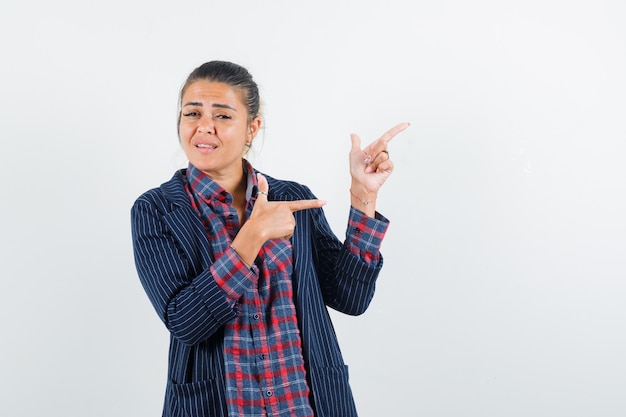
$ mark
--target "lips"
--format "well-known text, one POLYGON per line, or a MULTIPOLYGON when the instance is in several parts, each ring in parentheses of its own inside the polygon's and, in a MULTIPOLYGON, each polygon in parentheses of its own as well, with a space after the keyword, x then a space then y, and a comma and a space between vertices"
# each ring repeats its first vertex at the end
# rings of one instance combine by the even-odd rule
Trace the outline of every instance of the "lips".
POLYGON ((194 145, 199 152, 204 153, 208 153, 213 152, 216 148, 217 150, 217 146, 216 144, 208 143, 197 143, 194 145))

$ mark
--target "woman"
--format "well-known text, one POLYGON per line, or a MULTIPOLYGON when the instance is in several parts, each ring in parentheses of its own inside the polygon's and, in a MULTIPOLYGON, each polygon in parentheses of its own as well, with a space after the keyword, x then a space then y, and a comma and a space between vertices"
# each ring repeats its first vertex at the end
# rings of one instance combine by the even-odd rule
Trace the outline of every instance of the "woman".
POLYGON ((289 416, 348 417, 357 415, 344 364, 326 306, 354 316, 364 312, 373 296, 375 281, 383 264, 379 249, 389 221, 374 211, 377 192, 394 168, 386 149, 389 141, 409 124, 400 124, 362 150, 359 138, 353 134, 350 154, 351 208, 345 243, 341 243, 331 231, 321 208, 324 204, 302 185, 261 175, 244 158, 261 126, 258 87, 246 69, 231 62, 211 61, 192 71, 181 90, 178 129, 180 142, 189 161, 188 168, 177 171, 171 180, 139 197, 131 209, 134 253, 138 274, 152 304, 171 334, 168 376, 163 416, 289 416))

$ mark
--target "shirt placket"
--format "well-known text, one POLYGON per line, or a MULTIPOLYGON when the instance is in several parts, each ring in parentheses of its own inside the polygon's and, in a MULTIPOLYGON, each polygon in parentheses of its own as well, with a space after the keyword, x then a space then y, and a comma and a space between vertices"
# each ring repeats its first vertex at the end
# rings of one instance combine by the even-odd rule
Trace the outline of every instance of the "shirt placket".
MULTIPOLYGON (((259 381, 260 383, 261 393, 265 406, 266 411, 268 416, 278 414, 275 393, 273 374, 271 366, 271 361, 268 336, 268 330, 266 324, 266 318, 264 315, 262 307, 263 303, 257 287, 253 289, 253 308, 251 316, 250 314, 252 339, 259 381)), ((259 281, 258 285, 263 285, 262 281, 268 277, 259 277, 259 281)))

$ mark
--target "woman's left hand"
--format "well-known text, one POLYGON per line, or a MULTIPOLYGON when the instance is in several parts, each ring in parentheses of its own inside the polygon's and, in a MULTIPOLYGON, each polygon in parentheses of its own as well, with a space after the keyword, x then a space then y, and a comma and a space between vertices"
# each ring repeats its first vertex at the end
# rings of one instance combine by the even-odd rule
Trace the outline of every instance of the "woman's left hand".
POLYGON ((365 148, 361 150, 361 139, 355 134, 351 135, 352 143, 352 147, 350 151, 350 171, 352 178, 352 185, 351 192, 358 200, 369 201, 376 198, 379 189, 389 176, 393 169, 393 163, 390 158, 390 155, 387 149, 389 143, 393 137, 407 128, 410 123, 402 123, 395 126, 365 148))

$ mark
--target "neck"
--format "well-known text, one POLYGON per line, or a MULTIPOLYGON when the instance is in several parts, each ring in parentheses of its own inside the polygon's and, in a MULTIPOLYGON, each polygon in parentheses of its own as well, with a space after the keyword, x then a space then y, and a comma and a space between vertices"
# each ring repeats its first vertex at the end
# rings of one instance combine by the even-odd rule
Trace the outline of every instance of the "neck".
POLYGON ((223 178, 218 178, 213 177, 211 178, 229 193, 234 196, 242 192, 243 191, 245 193, 247 186, 247 181, 245 175, 242 174, 235 177, 232 176, 223 178))
POLYGON ((245 220, 246 195, 247 187, 247 176, 242 170, 238 178, 234 178, 233 176, 229 177, 227 181, 222 181, 214 180, 221 186, 232 196, 233 200, 232 206, 234 207, 237 212, 239 221, 240 221, 242 225, 245 220))
POLYGON ((244 171, 243 162, 238 168, 237 168, 219 172, 213 171, 210 172, 204 171, 205 174, 209 176, 212 180, 218 184, 234 197, 243 192, 245 196, 245 193, 247 186, 247 177, 244 171))
POLYGON ((214 181, 227 191, 233 197, 233 204, 238 210, 242 207, 245 207, 246 202, 247 180, 247 174, 244 170, 243 161, 239 169, 233 170, 228 173, 217 173, 213 172, 209 175, 213 181, 214 181))

